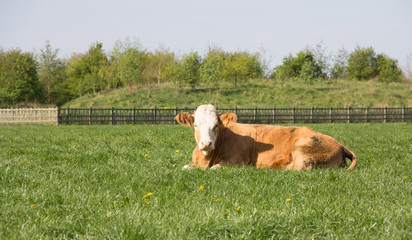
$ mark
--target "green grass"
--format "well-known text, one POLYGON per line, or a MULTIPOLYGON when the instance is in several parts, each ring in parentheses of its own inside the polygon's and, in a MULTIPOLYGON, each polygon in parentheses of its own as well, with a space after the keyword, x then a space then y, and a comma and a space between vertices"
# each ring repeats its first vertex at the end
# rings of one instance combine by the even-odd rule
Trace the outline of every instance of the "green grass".
POLYGON ((234 88, 232 83, 222 82, 220 87, 202 87, 198 89, 181 89, 170 84, 157 85, 118 89, 84 96, 76 99, 64 105, 64 107, 158 107, 196 107, 201 104, 211 103, 219 107, 334 107, 399 107, 412 105, 412 89, 406 83, 394 83, 386 84, 375 81, 328 80, 315 80, 312 86, 300 80, 286 81, 258 80, 240 81, 238 88, 234 88))
POLYGON ((355 152, 359 160, 355 171, 318 169, 311 171, 286 171, 258 170, 251 167, 235 167, 209 171, 194 170, 182 172, 183 165, 191 162, 191 153, 195 145, 192 130, 177 125, 161 126, 56 126, 30 125, 0 125, 0 239, 49 239, 53 238, 112 239, 203 239, 211 238, 266 239, 412 239, 412 174, 412 124, 394 124, 326 124, 308 125, 316 130, 332 136, 355 152), (143 199, 149 192, 153 194, 143 199))

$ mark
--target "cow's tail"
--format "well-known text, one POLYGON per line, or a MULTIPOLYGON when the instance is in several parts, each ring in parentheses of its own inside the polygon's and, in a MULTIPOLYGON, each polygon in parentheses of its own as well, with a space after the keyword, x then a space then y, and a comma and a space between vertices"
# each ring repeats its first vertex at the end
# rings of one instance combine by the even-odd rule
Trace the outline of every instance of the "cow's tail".
POLYGON ((351 160, 351 164, 348 168, 347 170, 351 170, 356 166, 357 162, 357 158, 355 154, 350 150, 344 146, 342 145, 344 152, 344 156, 345 158, 349 158, 351 160))

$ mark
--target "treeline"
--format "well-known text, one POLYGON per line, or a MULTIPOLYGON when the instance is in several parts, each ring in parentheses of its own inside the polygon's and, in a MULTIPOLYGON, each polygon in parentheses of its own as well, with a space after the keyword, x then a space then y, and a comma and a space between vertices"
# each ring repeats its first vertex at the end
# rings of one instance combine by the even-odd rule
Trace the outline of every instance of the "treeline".
POLYGON ((345 78, 361 80, 375 79, 386 82, 403 81, 404 77, 397 61, 383 54, 376 54, 372 47, 364 48, 358 47, 350 53, 342 49, 334 56, 326 56, 320 45, 313 49, 307 49, 283 58, 282 64, 272 69, 268 69, 267 64, 260 53, 252 53, 245 51, 227 52, 218 47, 210 47, 203 57, 196 52, 192 52, 179 57, 167 48, 161 47, 151 52, 141 47, 138 43, 127 41, 117 42, 114 48, 107 54, 103 48, 103 44, 98 42, 91 45, 86 53, 74 54, 68 59, 61 59, 58 55, 58 49, 53 49, 48 41, 39 54, 24 52, 18 49, 0 50, 0 106, 12 106, 18 103, 35 102, 45 104, 62 104, 74 98, 91 93, 124 87, 131 87, 142 84, 158 84, 169 82, 181 87, 218 86, 223 81, 231 81, 236 88, 239 80, 267 77, 277 80, 292 80, 298 78, 304 78, 309 84, 315 79, 334 79, 345 78))

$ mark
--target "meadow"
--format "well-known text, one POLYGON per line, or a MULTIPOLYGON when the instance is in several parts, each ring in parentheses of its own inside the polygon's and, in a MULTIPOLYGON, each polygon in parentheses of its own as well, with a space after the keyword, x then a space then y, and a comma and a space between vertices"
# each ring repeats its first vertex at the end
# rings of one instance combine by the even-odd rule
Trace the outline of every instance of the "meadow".
POLYGON ((184 164, 191 162, 191 154, 195 145, 192 130, 178 125, 68 126, 25 125, 0 125, 0 239, 61 239, 68 238, 91 239, 207 239, 225 238, 246 239, 412 239, 412 124, 399 123, 383 124, 313 124, 308 126, 333 137, 353 151, 358 156, 358 166, 352 171, 341 169, 318 169, 311 171, 290 171, 258 170, 251 167, 233 167, 210 171, 195 170, 185 171, 181 170, 184 164))

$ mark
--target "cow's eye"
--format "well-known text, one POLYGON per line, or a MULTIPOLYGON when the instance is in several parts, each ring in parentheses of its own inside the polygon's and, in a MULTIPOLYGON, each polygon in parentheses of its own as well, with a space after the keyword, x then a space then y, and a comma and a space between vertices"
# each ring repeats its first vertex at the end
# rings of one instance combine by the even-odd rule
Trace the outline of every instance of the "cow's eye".
POLYGON ((213 131, 217 129, 218 125, 216 125, 213 127, 213 131))

